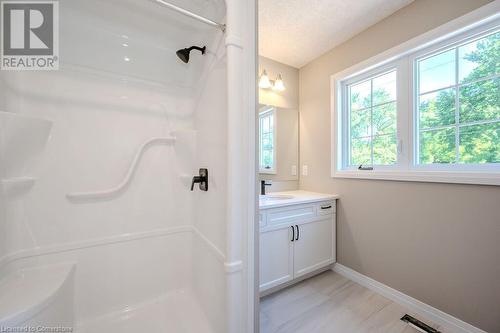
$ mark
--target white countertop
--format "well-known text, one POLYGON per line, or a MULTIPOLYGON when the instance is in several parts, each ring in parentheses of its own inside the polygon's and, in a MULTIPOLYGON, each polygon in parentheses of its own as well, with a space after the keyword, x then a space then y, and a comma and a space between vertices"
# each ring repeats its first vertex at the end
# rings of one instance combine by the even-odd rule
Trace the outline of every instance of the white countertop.
POLYGON ((316 202, 335 199, 339 199, 339 195, 333 194, 328 194, 298 190, 296 191, 273 192, 266 195, 266 199, 262 199, 263 196, 259 196, 259 209, 267 209, 298 204, 316 202))

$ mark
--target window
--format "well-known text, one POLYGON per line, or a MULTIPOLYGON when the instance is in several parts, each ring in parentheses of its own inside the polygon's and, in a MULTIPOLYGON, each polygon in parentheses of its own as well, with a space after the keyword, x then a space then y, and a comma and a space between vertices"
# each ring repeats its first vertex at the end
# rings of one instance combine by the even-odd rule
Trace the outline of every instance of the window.
POLYGON ((417 164, 487 164, 500 163, 500 33, 497 32, 415 60, 417 79, 416 89, 417 103, 417 125, 418 131, 417 164))
POLYGON ((269 173, 273 174, 276 173, 276 150, 275 144, 276 140, 275 119, 275 108, 266 108, 260 112, 259 117, 259 165, 260 173, 269 173))
POLYGON ((390 71, 347 86, 349 101, 348 111, 349 113, 349 166, 356 166, 391 165, 396 163, 397 159, 396 136, 396 70, 390 71))
MULTIPOLYGON (((493 15, 477 21, 477 13, 472 13, 468 27, 463 24, 468 20, 462 18, 409 41, 404 44, 333 76, 332 82, 332 176, 339 177, 491 184, 500 185, 500 15, 493 15)), ((488 16, 487 8, 480 8, 484 16, 488 16)))

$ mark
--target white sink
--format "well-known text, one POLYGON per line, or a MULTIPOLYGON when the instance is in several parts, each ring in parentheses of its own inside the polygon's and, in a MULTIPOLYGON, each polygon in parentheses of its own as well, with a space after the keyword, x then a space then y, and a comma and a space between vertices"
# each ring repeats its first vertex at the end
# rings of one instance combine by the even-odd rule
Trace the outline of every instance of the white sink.
POLYGON ((291 195, 274 195, 270 194, 268 195, 260 195, 259 198, 261 200, 268 200, 272 201, 279 200, 287 200, 292 199, 295 197, 291 195))

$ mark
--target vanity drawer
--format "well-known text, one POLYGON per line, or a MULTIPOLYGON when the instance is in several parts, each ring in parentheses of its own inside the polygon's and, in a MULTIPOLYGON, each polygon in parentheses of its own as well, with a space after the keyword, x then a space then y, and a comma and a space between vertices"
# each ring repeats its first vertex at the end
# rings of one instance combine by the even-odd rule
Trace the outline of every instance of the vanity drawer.
POLYGON ((335 201, 330 201, 326 202, 322 202, 318 204, 317 205, 317 213, 319 216, 324 215, 328 215, 333 214, 336 212, 336 208, 335 201))
POLYGON ((315 217, 315 206, 312 204, 308 205, 298 205, 286 207, 282 207, 268 210, 267 215, 267 225, 273 225, 286 224, 294 222, 298 220, 306 219, 315 217))

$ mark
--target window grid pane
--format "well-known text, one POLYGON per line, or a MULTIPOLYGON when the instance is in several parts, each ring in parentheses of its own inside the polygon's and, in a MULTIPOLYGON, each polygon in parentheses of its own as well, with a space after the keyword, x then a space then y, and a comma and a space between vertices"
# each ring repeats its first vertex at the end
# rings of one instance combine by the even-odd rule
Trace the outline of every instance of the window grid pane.
POLYGON ((452 48, 451 50, 443 51, 420 60, 418 64, 419 74, 419 83, 418 87, 420 92, 423 93, 429 92, 449 87, 454 85, 456 81, 455 71, 456 51, 452 48))
POLYGON ((456 95, 455 88, 446 88, 434 92, 421 94, 418 101, 420 113, 419 120, 421 129, 431 129, 455 124, 456 118, 455 106, 456 104, 456 95))
POLYGON ((425 164, 445 164, 454 163, 456 159, 456 141, 455 126, 451 127, 443 128, 435 130, 422 131, 420 137, 420 163, 425 164))
POLYGON ((460 126, 460 140, 459 144, 460 154, 460 163, 472 163, 476 164, 487 163, 500 163, 500 121, 494 121, 481 124, 460 126))

